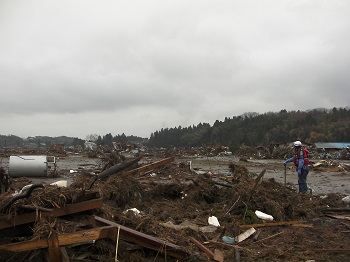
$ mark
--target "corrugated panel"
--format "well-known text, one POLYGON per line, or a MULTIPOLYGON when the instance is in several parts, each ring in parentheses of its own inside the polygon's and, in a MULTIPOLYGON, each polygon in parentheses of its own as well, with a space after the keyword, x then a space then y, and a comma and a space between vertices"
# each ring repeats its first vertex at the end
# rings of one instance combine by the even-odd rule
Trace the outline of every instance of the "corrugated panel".
POLYGON ((317 148, 334 149, 344 149, 342 148, 350 147, 350 142, 341 142, 333 143, 327 142, 329 143, 315 143, 315 144, 317 148))

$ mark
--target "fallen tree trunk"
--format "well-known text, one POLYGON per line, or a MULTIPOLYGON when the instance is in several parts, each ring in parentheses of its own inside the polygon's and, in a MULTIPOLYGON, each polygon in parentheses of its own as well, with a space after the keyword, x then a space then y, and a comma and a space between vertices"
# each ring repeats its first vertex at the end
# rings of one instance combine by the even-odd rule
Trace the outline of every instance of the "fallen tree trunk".
POLYGON ((174 159, 173 157, 169 157, 171 158, 167 158, 144 166, 142 166, 136 169, 131 170, 126 172, 121 175, 123 177, 135 175, 141 174, 141 173, 150 171, 155 169, 159 167, 170 163, 174 161, 174 159))
POLYGON ((91 184, 89 188, 90 190, 94 184, 98 179, 102 180, 105 179, 110 176, 121 171, 122 171, 136 163, 139 162, 142 157, 140 156, 130 161, 115 165, 108 169, 98 174, 95 179, 91 184))

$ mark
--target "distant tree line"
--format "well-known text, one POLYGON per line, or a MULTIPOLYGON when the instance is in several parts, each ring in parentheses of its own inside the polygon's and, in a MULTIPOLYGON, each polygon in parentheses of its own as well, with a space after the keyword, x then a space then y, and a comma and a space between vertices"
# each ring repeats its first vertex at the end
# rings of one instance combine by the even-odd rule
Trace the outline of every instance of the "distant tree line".
POLYGON ((305 111, 290 111, 282 110, 279 112, 271 112, 260 114, 253 112, 249 112, 239 116, 227 117, 222 121, 216 120, 212 127, 209 123, 201 123, 187 127, 164 128, 151 134, 149 139, 135 136, 127 136, 124 134, 114 136, 110 133, 102 136, 98 135, 88 135, 85 140, 77 138, 63 136, 57 137, 40 136, 30 137, 23 139, 14 135, 0 135, 0 148, 13 147, 24 147, 27 143, 36 144, 39 148, 40 145, 63 144, 66 146, 84 145, 85 141, 90 141, 94 142, 98 145, 104 145, 112 147, 113 142, 146 144, 150 147, 192 147, 221 145, 233 147, 237 147, 241 145, 254 146, 262 145, 267 146, 273 143, 279 144, 296 140, 300 140, 308 143, 321 142, 350 142, 350 107, 327 109, 321 108, 305 111))
POLYGON ((41 136, 29 137, 24 139, 20 137, 13 135, 0 135, 0 148, 12 148, 35 147, 48 147, 52 144, 63 144, 67 147, 81 145, 79 146, 84 146, 85 141, 90 141, 94 142, 98 145, 107 145, 112 147, 112 142, 129 143, 133 143, 144 142, 148 140, 146 139, 131 135, 132 136, 127 136, 124 134, 115 136, 113 137, 110 133, 103 136, 95 135, 88 135, 86 140, 75 137, 71 137, 63 136, 57 137, 41 136))
POLYGON ((113 142, 124 144, 129 143, 143 144, 143 143, 147 142, 148 139, 143 138, 131 135, 132 136, 126 136, 124 133, 120 135, 119 134, 113 137, 111 133, 109 133, 105 135, 101 137, 102 136, 98 136, 95 142, 96 142, 97 145, 105 145, 109 147, 113 147, 113 142))
POLYGON ((249 146, 267 146, 273 143, 279 144, 296 140, 300 140, 308 143, 321 142, 350 142, 350 110, 348 106, 347 108, 339 108, 327 109, 321 108, 305 111, 290 111, 282 110, 279 112, 270 112, 262 114, 254 113, 246 113, 240 116, 232 117, 228 117, 223 121, 218 120, 211 126, 207 123, 201 123, 196 126, 168 128, 162 129, 151 134, 148 144, 151 147, 191 147, 221 145, 236 147, 243 144, 249 146))

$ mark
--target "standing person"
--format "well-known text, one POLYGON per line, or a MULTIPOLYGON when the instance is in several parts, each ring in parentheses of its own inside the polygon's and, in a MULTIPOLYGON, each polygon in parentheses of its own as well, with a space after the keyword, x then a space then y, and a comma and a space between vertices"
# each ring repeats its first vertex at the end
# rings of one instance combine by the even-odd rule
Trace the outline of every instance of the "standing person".
POLYGON ((306 149, 302 147, 302 143, 299 141, 295 141, 294 144, 294 156, 286 160, 284 163, 285 167, 289 162, 294 162, 295 167, 298 174, 298 179, 299 193, 306 193, 308 189, 307 182, 307 176, 309 172, 309 160, 308 155, 309 157, 309 151, 306 149))

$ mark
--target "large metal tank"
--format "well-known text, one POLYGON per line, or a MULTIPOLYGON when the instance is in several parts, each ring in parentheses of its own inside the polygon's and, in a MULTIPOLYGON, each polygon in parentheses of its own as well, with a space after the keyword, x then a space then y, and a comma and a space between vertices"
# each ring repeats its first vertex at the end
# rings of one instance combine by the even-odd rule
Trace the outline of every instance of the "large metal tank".
POLYGON ((56 162, 55 157, 51 156, 35 155, 28 155, 24 156, 10 156, 9 163, 9 177, 46 177, 51 173, 56 171, 56 162))

